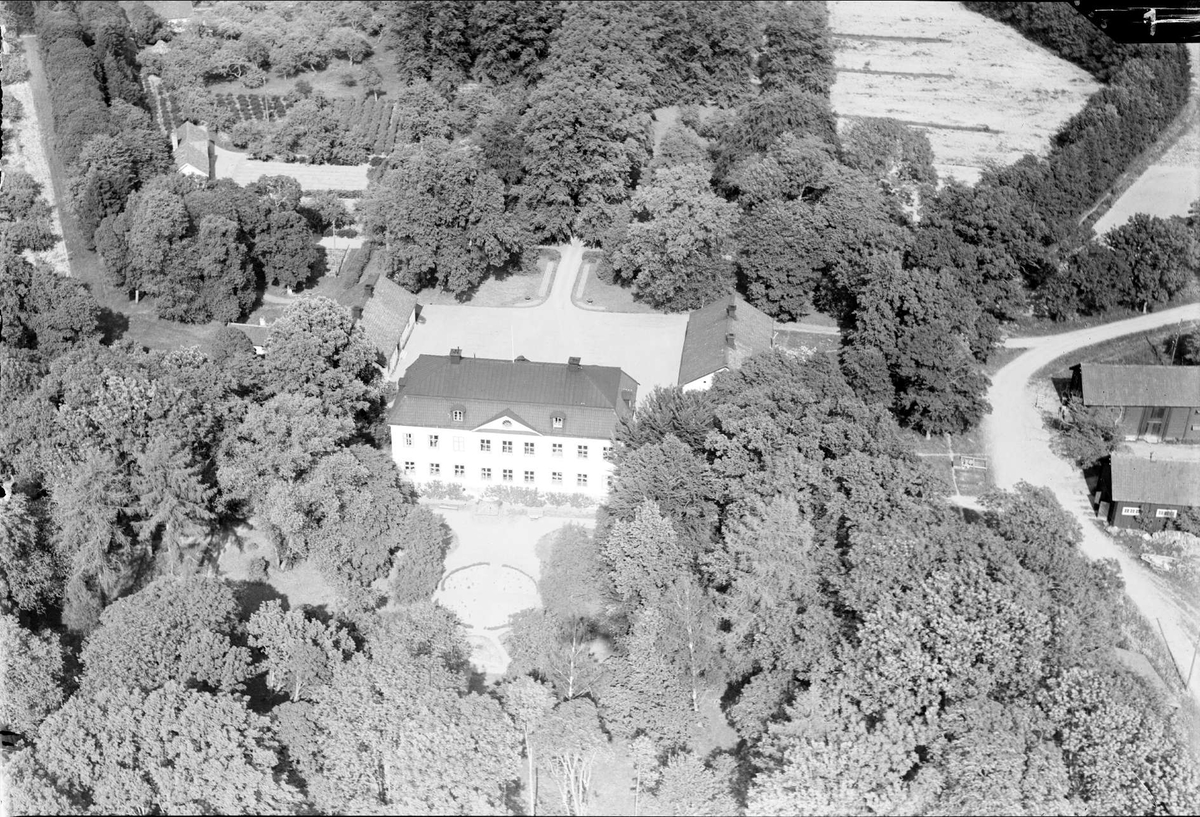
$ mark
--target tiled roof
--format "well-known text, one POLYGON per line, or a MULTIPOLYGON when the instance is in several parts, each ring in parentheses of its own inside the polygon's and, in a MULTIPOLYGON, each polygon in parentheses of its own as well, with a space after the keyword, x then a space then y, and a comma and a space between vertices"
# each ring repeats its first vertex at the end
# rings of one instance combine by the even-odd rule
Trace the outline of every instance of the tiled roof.
POLYGON ((207 147, 206 143, 181 142, 173 154, 175 170, 179 170, 185 166, 190 166, 202 172, 207 176, 211 175, 209 165, 207 147))
POLYGON ((398 347, 405 328, 417 304, 417 297, 386 277, 382 276, 375 283, 373 293, 364 306, 361 318, 361 325, 368 338, 386 358, 398 347))
POLYGON ((390 424, 452 428, 451 408, 464 410, 463 428, 476 428, 506 413, 518 418, 537 432, 549 436, 611 438, 618 418, 631 413, 636 400, 637 382, 617 367, 583 365, 573 369, 568 364, 488 359, 465 357, 455 364, 449 356, 420 355, 408 368, 389 416, 390 424), (563 428, 553 428, 552 416, 564 416, 563 428), (629 406, 621 395, 629 390, 629 406))
POLYGON ((1120 365, 1085 363, 1080 365, 1084 404, 1096 406, 1150 406, 1189 407, 1200 406, 1200 366, 1174 366, 1120 365))
POLYGON ((1122 452, 1113 453, 1111 460, 1112 497, 1114 501, 1200 507, 1200 450, 1194 460, 1166 459, 1151 459, 1122 452))
POLYGON ((692 312, 689 316, 681 358, 678 382, 683 385, 725 368, 737 368, 746 359, 771 347, 774 327, 772 319, 735 294, 730 294, 707 306, 692 312), (733 347, 727 345, 727 336, 733 333, 733 347), (729 306, 734 306, 734 317, 728 316, 729 306))

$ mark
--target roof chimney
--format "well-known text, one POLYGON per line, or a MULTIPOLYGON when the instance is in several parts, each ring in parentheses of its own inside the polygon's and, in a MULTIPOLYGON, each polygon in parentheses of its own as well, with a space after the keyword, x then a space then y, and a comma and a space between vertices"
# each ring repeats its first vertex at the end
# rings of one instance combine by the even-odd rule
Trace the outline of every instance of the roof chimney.
POLYGON ((455 348, 450 349, 450 357, 451 363, 456 364, 460 363, 462 359, 462 353, 461 348, 455 348))
POLYGON ((735 319, 736 317, 736 303, 730 303, 726 309, 726 314, 728 318, 735 319))
POLYGON ((725 338, 725 343, 728 348, 735 348, 735 336, 733 332, 727 332, 725 338))
POLYGON ((574 370, 581 370, 581 361, 580 357, 573 356, 568 358, 568 365, 569 369, 574 370))

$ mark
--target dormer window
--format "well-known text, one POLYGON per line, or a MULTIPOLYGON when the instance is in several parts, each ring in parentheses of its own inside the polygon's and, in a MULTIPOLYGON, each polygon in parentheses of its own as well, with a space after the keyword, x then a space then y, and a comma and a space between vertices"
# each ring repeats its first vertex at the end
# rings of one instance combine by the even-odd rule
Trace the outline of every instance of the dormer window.
POLYGON ((562 429, 564 425, 564 417, 561 415, 552 415, 552 427, 556 429, 562 429))
POLYGON ((452 411, 452 417, 453 421, 458 422, 463 421, 464 417, 464 411, 456 409, 452 411))

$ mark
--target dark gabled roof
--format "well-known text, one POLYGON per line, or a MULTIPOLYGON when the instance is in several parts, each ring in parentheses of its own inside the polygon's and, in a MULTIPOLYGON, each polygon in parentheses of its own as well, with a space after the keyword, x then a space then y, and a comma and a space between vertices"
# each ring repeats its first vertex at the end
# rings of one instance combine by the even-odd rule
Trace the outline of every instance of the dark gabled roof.
POLYGON ((1083 363, 1080 367, 1084 404, 1094 406, 1152 406, 1185 407, 1200 406, 1200 366, 1162 366, 1083 363))
POLYGON ((464 407, 463 428, 476 428, 506 414, 547 436, 611 438, 618 418, 633 412, 630 406, 636 402, 637 382, 617 367, 584 365, 573 368, 567 364, 463 357, 457 364, 448 356, 420 355, 407 370, 388 418, 391 424, 450 428, 452 407, 464 407), (553 416, 564 416, 563 428, 553 428, 553 416), (623 391, 627 391, 630 405, 625 402, 623 391))
POLYGON ((373 293, 364 306, 361 318, 361 325, 369 340, 385 357, 390 355, 399 345, 404 329, 417 305, 417 296, 407 291, 386 277, 381 276, 375 283, 373 293))
POLYGON ((678 382, 683 385, 726 368, 737 368, 749 357, 772 347, 774 325, 772 319, 735 294, 730 294, 707 306, 692 312, 689 316, 681 358, 678 382), (727 336, 733 334, 733 347, 727 345, 727 336), (729 306, 735 307, 733 317, 728 316, 729 306))
POLYGON ((211 177, 211 170, 206 143, 181 142, 175 150, 173 154, 175 170, 179 170, 185 165, 189 165, 211 177))
POLYGON ((1113 453, 1111 460, 1111 475, 1112 495, 1113 501, 1200 507, 1200 450, 1195 459, 1151 459, 1122 452, 1113 453))

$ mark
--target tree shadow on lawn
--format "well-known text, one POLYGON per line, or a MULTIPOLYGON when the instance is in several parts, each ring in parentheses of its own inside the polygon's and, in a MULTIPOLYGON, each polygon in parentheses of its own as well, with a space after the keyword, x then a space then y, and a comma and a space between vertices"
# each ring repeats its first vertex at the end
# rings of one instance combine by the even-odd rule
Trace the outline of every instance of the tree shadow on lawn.
POLYGON ((110 345, 124 336, 129 328, 129 318, 124 314, 113 310, 106 306, 102 306, 99 311, 97 323, 101 333, 101 344, 110 345))
POLYGON ((274 587, 265 581, 257 580, 236 580, 227 578, 226 582, 232 591, 239 606, 239 619, 243 621, 247 620, 265 603, 271 601, 280 601, 284 610, 290 609, 287 597, 274 587))

